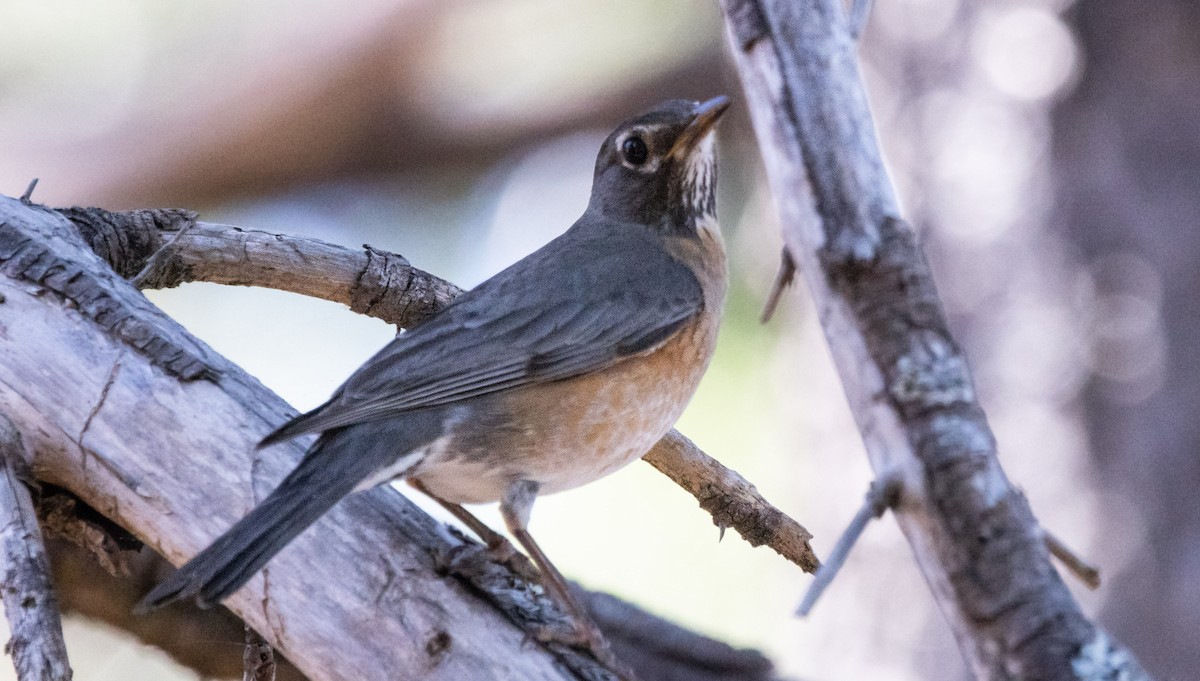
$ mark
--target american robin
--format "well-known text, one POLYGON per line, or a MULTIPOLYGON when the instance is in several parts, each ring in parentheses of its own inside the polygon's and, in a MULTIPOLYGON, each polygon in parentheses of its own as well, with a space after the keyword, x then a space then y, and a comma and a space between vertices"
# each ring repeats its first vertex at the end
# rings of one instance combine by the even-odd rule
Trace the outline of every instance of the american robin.
POLYGON ((260 448, 308 433, 321 433, 299 464, 261 504, 144 598, 143 609, 193 597, 200 605, 214 605, 238 589, 274 555, 347 494, 398 478, 406 479, 464 517, 495 548, 497 537, 457 504, 499 501, 504 523, 536 562, 550 588, 579 620, 584 612, 526 530, 535 497, 588 483, 641 457, 671 428, 690 399, 713 353, 726 287, 725 254, 715 215, 714 125, 730 102, 719 96, 703 103, 673 100, 621 124, 603 143, 596 164, 591 199, 582 217, 563 235, 460 297, 433 318, 397 337, 355 372, 325 404, 286 423, 261 441, 260 448))

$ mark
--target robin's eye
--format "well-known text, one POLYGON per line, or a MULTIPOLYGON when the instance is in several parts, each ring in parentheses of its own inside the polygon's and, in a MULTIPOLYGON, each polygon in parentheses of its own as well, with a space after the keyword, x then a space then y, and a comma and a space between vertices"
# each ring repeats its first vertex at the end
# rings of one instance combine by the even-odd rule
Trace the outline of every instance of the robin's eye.
POLYGON ((644 141, 639 136, 632 136, 627 138, 622 142, 621 149, 623 156, 628 163, 634 166, 639 166, 647 160, 648 154, 648 149, 644 141))

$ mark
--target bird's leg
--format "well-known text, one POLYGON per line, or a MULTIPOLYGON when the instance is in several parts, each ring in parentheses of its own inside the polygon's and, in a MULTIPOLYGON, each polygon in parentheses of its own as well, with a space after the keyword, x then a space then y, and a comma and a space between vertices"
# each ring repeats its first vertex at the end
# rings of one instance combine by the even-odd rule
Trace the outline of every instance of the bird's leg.
POLYGON ((508 539, 490 528, 461 505, 445 500, 434 494, 415 478, 409 478, 409 484, 436 502, 462 523, 486 544, 488 555, 492 560, 508 566, 526 579, 536 579, 537 572, 526 557, 518 552, 508 539))
POLYGON ((413 487, 432 499, 449 512, 480 538, 485 543, 495 559, 502 562, 515 553, 515 549, 509 541, 502 535, 493 530, 462 506, 445 500, 434 494, 422 483, 417 478, 411 478, 407 481, 413 487))
POLYGON ((547 630, 541 633, 542 638, 576 646, 585 645, 599 661, 615 669, 621 668, 608 646, 607 642, 592 621, 587 611, 572 593, 564 577, 550 561, 527 530, 531 510, 539 487, 538 483, 527 480, 519 480, 510 485, 500 506, 500 511, 508 529, 526 551, 540 570, 544 584, 571 617, 575 629, 574 636, 564 639, 561 634, 547 630))

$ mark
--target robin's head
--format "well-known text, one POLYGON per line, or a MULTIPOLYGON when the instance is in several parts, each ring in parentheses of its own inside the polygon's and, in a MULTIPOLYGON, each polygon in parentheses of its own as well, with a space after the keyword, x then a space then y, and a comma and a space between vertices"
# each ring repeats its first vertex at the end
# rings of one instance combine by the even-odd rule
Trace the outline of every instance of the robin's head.
POLYGON ((628 220, 671 231, 693 232, 715 213, 715 190, 716 174, 712 128, 730 103, 727 97, 720 96, 702 103, 680 100, 669 100, 650 111, 622 123, 606 139, 598 156, 589 210, 602 212, 608 218, 628 220))

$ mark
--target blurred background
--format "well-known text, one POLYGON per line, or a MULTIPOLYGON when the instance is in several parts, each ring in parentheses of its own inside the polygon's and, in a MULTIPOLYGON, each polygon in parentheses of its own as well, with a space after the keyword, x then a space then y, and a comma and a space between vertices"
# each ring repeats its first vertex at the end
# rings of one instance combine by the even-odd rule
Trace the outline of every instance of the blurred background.
MULTIPOLYGON (((862 40, 863 70, 886 155, 908 217, 922 232, 952 324, 966 348, 1007 469, 1046 526, 1103 569, 1104 587, 1089 593, 1068 579, 1087 612, 1132 648, 1159 679, 1191 679, 1200 665, 1200 453, 1200 295, 1200 115, 1200 5, 1184 0, 993 0, 878 0, 862 40)), ((150 0, 0 0, 0 193, 19 196, 33 176, 42 178, 33 199, 52 205, 193 208, 210 221, 389 249, 460 285, 472 286, 564 230, 584 209, 598 144, 618 121, 666 97, 741 96, 712 0, 499 0, 488 2, 275 0, 163 3, 150 0)), ((790 615, 810 579, 766 549, 752 549, 732 533, 724 540, 690 496, 640 462, 589 487, 539 500, 531 528, 565 574, 718 638, 767 651, 788 678, 896 681, 967 678, 960 657, 893 521, 874 524, 810 619, 790 615)), ((825 555, 860 502, 871 476, 805 290, 792 290, 770 326, 755 321, 779 257, 780 239, 746 111, 736 108, 722 125, 719 212, 731 253, 733 285, 718 355, 679 428, 815 533, 817 553, 825 555)), ((148 295, 193 331, 301 409, 313 407, 395 331, 337 305, 277 292, 196 284, 148 295)), ((67 641, 79 681, 198 678, 121 631, 70 616, 67 641)), ((213 641, 214 654, 240 656, 240 641, 213 641)))

